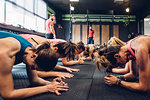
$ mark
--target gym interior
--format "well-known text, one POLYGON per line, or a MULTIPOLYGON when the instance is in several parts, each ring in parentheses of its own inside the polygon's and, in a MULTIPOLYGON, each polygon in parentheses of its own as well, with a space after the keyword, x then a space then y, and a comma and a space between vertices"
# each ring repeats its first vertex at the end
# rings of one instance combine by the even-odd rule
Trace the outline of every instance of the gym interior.
MULTIPOLYGON (((98 47, 109 40, 110 38, 115 36, 124 42, 126 42, 134 38, 138 35, 150 35, 150 0, 0 0, 0 31, 4 31, 9 32, 15 34, 28 34, 37 35, 45 38, 46 30, 46 21, 53 13, 56 18, 56 24, 54 24, 54 28, 56 36, 56 39, 61 39, 75 43, 82 41, 86 46, 88 43, 89 26, 91 26, 94 31, 94 45, 98 47)), ((85 61, 84 64, 78 64, 66 67, 81 69, 79 72, 71 72, 75 77, 63 79, 64 82, 68 83, 69 91, 65 92, 61 92, 61 96, 59 96, 54 93, 44 93, 28 97, 20 100, 71 100, 69 99, 76 100, 136 100, 149 100, 150 96, 150 91, 146 92, 139 92, 130 90, 123 87, 118 86, 114 85, 113 86, 109 86, 105 84, 104 77, 109 73, 102 69, 99 71, 96 67, 94 60, 89 61, 85 61)), ((26 71, 25 64, 21 63, 13 66, 12 71, 13 80, 15 89, 28 88, 32 87, 30 84, 26 71)), ((43 78, 46 80, 51 81, 56 77, 47 77, 49 78, 43 78)), ((58 59, 58 65, 62 65, 62 59, 58 59)), ((0 97, 0 100, 4 100, 4 99, 0 97)), ((138 76, 136 81, 138 83, 138 76)), ((65 71, 59 71, 60 72, 67 72, 65 71)), ((57 69, 53 72, 58 71, 57 69)), ((112 73, 110 74, 117 75, 112 73)))

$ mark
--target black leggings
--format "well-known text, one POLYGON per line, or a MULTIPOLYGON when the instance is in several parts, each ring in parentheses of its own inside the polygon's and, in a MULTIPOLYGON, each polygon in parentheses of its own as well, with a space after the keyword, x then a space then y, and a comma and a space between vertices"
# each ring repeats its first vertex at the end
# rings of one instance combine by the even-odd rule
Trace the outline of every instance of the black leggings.
POLYGON ((54 39, 53 36, 53 34, 51 33, 46 33, 45 35, 46 39, 54 39))
POLYGON ((89 44, 94 44, 94 42, 93 37, 89 37, 88 45, 89 44))

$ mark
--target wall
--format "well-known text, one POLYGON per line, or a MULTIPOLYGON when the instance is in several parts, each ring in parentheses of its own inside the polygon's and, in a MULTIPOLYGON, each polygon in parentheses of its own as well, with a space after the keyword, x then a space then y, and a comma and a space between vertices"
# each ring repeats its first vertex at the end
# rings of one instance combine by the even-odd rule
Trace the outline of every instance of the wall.
MULTIPOLYGON (((97 36, 96 35, 97 41, 96 41, 97 43, 95 44, 106 42, 110 37, 116 35, 116 36, 120 36, 118 37, 125 42, 126 42, 130 39, 128 39, 128 34, 133 32, 137 33, 137 23, 135 22, 130 23, 126 26, 125 27, 125 23, 121 22, 111 23, 113 22, 94 22, 89 24, 93 24, 91 25, 94 26, 94 30, 98 31, 96 32, 97 36), (117 35, 118 34, 113 34, 117 32, 118 32, 120 33, 117 35), (107 35, 105 34, 108 33, 107 35), (118 26, 118 30, 117 28, 118 26)), ((84 36, 82 35, 86 35, 87 29, 86 23, 81 23, 77 22, 79 23, 73 23, 73 25, 81 25, 75 28, 78 30, 75 31, 79 30, 78 31, 76 38, 79 38, 74 40, 76 43, 77 41, 75 40, 79 40, 79 39, 83 41, 84 41, 85 45, 87 42, 85 41, 87 41, 86 37, 88 36, 84 36), (83 28, 81 29, 77 29, 78 28, 83 28), (83 27, 80 27, 81 26, 83 27)), ((65 38, 67 41, 69 37, 69 21, 63 21, 63 24, 62 24, 64 28, 65 38)), ((73 31, 73 28, 72 29, 73 31)))
POLYGON ((62 26, 64 29, 65 40, 69 41, 69 35, 70 37, 69 31, 70 25, 69 21, 63 21, 62 24, 62 26))

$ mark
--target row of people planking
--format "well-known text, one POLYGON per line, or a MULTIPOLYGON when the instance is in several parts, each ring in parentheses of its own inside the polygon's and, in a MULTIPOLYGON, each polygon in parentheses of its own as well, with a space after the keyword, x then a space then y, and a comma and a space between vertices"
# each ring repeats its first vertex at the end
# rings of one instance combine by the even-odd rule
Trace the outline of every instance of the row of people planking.
POLYGON ((150 43, 149 44, 150 37, 148 36, 142 35, 135 38, 126 43, 122 41, 115 37, 111 38, 107 43, 101 45, 99 49, 95 48, 91 50, 89 47, 84 47, 84 43, 80 42, 76 44, 62 40, 56 39, 52 40, 48 40, 44 38, 38 36, 32 35, 18 35, 6 32, 0 31, 0 47, 1 45, 0 52, 0 82, 1 80, 0 89, 0 93, 3 98, 10 98, 14 99, 19 98, 24 98, 38 94, 48 92, 55 92, 58 96, 62 94, 58 91, 68 91, 69 88, 67 83, 63 82, 60 78, 56 78, 51 82, 43 79, 42 77, 58 76, 64 78, 70 78, 74 76, 69 73, 63 73, 59 72, 53 73, 48 71, 55 69, 65 70, 70 72, 75 71, 76 73, 80 69, 74 69, 67 67, 57 65, 58 58, 62 58, 63 65, 83 64, 85 60, 90 60, 95 56, 95 61, 98 69, 105 68, 107 71, 124 75, 116 76, 109 74, 104 77, 105 83, 110 86, 115 85, 121 86, 135 91, 149 91, 150 81, 149 77, 150 75, 150 69, 149 65, 150 61, 149 59, 150 43), (15 90, 13 86, 13 80, 11 72, 13 65, 21 62, 25 62, 26 66, 28 77, 31 84, 38 87, 19 89, 15 90), (135 82, 136 76, 139 76, 139 82, 135 82), (76 56, 77 61, 74 60, 75 56, 76 56), (137 65, 139 70, 137 72, 137 65))
MULTIPOLYGON (((5 99, 17 99, 24 98, 35 95, 47 92, 53 92, 57 94, 57 95, 61 95, 62 94, 58 91, 68 91, 69 88, 67 83, 63 82, 61 78, 69 78, 73 77, 73 73, 72 75, 71 72, 77 72, 81 69, 75 69, 63 66, 57 65, 58 59, 58 58, 62 58, 62 63, 67 66, 77 64, 83 64, 85 59, 86 60, 92 60, 93 54, 92 52, 91 54, 91 50, 89 47, 85 47, 83 42, 78 42, 77 44, 63 40, 59 39, 46 39, 42 37, 35 35, 23 34, 19 34, 19 35, 7 32, 1 31, 0 32, 0 82, 1 80, 0 89, 0 95, 5 99), (27 73, 30 84, 37 87, 30 88, 18 89, 14 89, 13 80, 11 71, 14 65, 21 63, 22 61, 26 66, 27 73), (58 76, 58 78, 53 79, 51 82, 43 79, 43 77, 50 77, 52 76, 58 76), (61 70, 65 70, 69 72, 71 73, 55 72, 50 72, 50 70, 56 70, 54 69, 61 70), (78 60, 74 60, 75 57, 78 60)), ((94 50, 93 48, 92 51, 94 50)))

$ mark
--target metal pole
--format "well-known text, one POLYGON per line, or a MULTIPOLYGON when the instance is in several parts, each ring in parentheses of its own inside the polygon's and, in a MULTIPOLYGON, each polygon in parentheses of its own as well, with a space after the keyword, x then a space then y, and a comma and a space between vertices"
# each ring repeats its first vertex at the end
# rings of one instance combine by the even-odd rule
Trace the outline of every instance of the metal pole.
POLYGON ((89 26, 88 15, 89 11, 87 9, 87 44, 88 42, 88 38, 89 30, 89 26))
POLYGON ((72 23, 71 18, 72 20, 71 8, 71 2, 69 6, 70 8, 70 25, 69 34, 69 36, 70 34, 69 39, 72 39, 72 23))

